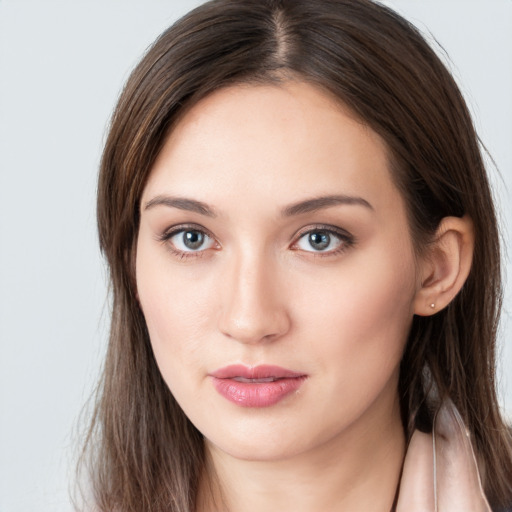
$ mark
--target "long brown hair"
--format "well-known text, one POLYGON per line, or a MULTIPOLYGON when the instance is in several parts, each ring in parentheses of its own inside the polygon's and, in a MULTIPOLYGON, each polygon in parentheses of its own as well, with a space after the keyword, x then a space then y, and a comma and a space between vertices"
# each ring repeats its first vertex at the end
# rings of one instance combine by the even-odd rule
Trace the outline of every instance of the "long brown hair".
POLYGON ((501 296, 499 237, 492 199, 477 136, 464 101, 451 75, 414 27, 391 10, 369 0, 215 0, 198 7, 161 35, 131 74, 113 115, 101 164, 97 207, 100 244, 110 268, 112 299, 111 334, 96 407, 86 444, 96 507, 102 511, 143 512, 194 511, 199 478, 205 464, 202 436, 181 411, 157 369, 143 315, 137 302, 134 269, 140 198, 154 161, 171 129, 186 109, 216 89, 241 82, 278 82, 288 77, 313 83, 337 97, 386 141, 391 156, 393 176, 405 198, 416 248, 421 252, 443 217, 468 215, 473 220, 476 240, 472 270, 461 292, 446 309, 430 317, 415 317, 400 368, 399 393, 405 430, 409 437, 414 429, 431 430, 433 410, 426 400, 426 373, 430 374, 440 396, 451 398, 469 427, 481 465, 485 490, 492 507, 499 508, 512 501, 512 442, 498 408, 495 387, 495 343, 501 296))

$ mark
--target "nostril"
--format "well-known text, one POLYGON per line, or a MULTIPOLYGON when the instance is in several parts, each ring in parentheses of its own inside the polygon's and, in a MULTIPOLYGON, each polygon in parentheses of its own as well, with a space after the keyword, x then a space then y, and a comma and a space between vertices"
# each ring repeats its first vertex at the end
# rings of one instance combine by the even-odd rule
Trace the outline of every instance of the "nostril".
POLYGON ((285 334, 289 329, 289 321, 287 313, 284 309, 279 310, 275 310, 271 313, 249 314, 242 318, 238 317, 231 312, 225 312, 221 318, 219 324, 219 330, 226 336, 242 343, 255 343, 270 342, 275 340, 285 334))

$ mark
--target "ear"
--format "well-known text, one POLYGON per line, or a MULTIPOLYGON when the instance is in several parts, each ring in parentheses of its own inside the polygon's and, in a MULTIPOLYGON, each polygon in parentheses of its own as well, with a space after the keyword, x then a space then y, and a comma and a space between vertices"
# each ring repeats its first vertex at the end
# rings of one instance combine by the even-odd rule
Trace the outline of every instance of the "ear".
POLYGON ((420 280, 419 287, 414 300, 414 313, 423 316, 428 316, 434 314, 448 305, 461 289, 470 271, 472 261, 474 244, 474 237, 473 222, 467 215, 461 218, 455 217, 445 217, 441 222, 436 232, 434 240, 429 246, 421 260, 420 267, 420 280))

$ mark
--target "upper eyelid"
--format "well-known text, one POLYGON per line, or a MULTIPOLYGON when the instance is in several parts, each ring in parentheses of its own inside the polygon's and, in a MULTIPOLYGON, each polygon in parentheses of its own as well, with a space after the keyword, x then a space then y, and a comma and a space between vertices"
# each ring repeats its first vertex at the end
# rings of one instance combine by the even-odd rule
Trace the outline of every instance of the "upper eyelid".
MULTIPOLYGON (((355 238, 344 230, 339 229, 316 228, 307 230, 296 237, 290 247, 292 250, 296 250, 301 240, 307 235, 311 233, 318 232, 322 232, 327 233, 331 236, 333 235, 339 239, 341 246, 353 245, 355 242, 355 238)), ((339 248, 328 251, 306 251, 306 252, 319 255, 327 256, 336 252, 340 249, 339 248)))
MULTIPOLYGON (((337 226, 326 224, 312 224, 304 227, 295 232, 292 238, 298 237, 316 230, 320 231, 320 230, 334 233, 343 236, 352 237, 351 233, 344 229, 337 226)), ((165 229, 162 234, 164 236, 170 234, 174 234, 182 231, 186 231, 187 229, 201 232, 211 237, 216 238, 209 230, 199 224, 189 223, 174 225, 165 229)))
POLYGON ((156 240, 167 246, 170 251, 181 258, 200 257, 208 250, 215 247, 208 247, 204 249, 185 251, 177 247, 170 241, 174 236, 187 231, 196 231, 201 233, 209 238, 216 244, 218 244, 217 239, 207 230, 202 227, 189 224, 185 225, 177 225, 169 227, 161 234, 156 236, 156 240))
POLYGON ((317 224, 313 225, 310 225, 298 231, 300 232, 294 236, 294 240, 289 249, 299 252, 304 253, 313 258, 324 258, 335 257, 357 244, 357 240, 355 236, 345 229, 341 228, 341 227, 328 224, 317 224), (299 247, 298 246, 302 238, 312 232, 325 232, 338 238, 340 243, 337 247, 327 251, 304 250, 299 247))
POLYGON ((354 236, 346 230, 342 228, 333 225, 317 224, 319 225, 308 226, 298 231, 294 236, 295 239, 298 239, 307 234, 313 232, 318 231, 322 231, 334 234, 343 238, 349 238, 353 240, 354 236))
POLYGON ((212 238, 217 239, 209 230, 200 225, 192 224, 177 224, 179 225, 174 225, 165 229, 159 238, 168 238, 178 233, 189 230, 192 231, 197 231, 207 235, 212 238))

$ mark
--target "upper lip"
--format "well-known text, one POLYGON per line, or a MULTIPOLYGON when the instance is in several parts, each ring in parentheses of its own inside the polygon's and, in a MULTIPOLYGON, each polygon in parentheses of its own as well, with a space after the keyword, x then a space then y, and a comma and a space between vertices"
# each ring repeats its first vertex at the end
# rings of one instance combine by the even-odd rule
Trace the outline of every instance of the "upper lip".
POLYGON ((276 379, 287 378, 296 378, 305 376, 305 374, 293 371, 274 365, 260 365, 252 367, 239 364, 235 364, 220 368, 209 374, 210 376, 221 379, 230 379, 238 377, 246 379, 263 379, 272 378, 276 379))

